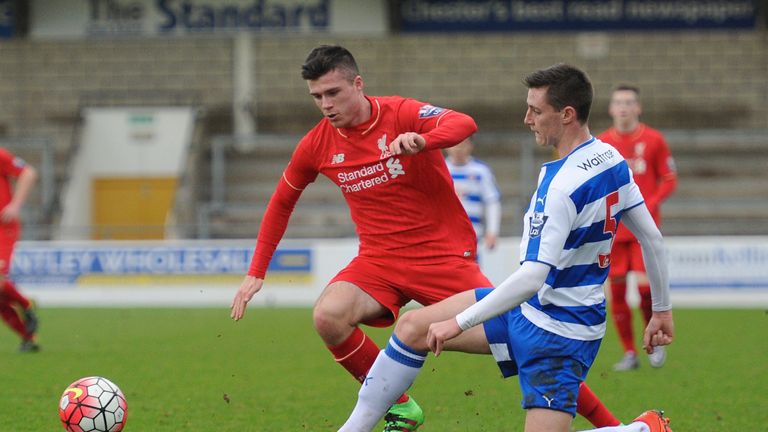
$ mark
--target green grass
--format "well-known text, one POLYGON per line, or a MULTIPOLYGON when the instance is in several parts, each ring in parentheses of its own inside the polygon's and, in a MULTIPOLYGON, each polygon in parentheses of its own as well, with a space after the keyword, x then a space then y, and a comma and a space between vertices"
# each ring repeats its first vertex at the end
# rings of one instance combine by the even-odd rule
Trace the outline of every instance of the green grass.
MULTIPOLYGON (((309 309, 252 309, 241 323, 230 322, 227 309, 44 309, 40 311, 42 352, 35 354, 16 353, 18 341, 7 329, 0 330, 0 380, 6 387, 0 395, 0 431, 58 431, 57 401, 62 391, 76 378, 100 374, 119 384, 130 406, 126 431, 336 431, 355 403, 357 385, 333 360, 313 331, 309 309)), ((768 313, 763 310, 677 310, 676 315, 677 336, 665 368, 653 371, 644 359, 640 370, 617 374, 610 369, 621 353, 611 328, 587 381, 621 420, 628 421, 645 409, 662 406, 672 418, 675 431, 767 431, 768 423, 768 313)), ((503 380, 490 357, 448 353, 439 359, 430 358, 412 391, 428 416, 423 431, 485 431, 522 430, 523 413, 516 379, 503 380)), ((386 341, 390 329, 370 331, 379 343, 386 341)), ((580 417, 575 423, 576 431, 590 426, 580 417)))

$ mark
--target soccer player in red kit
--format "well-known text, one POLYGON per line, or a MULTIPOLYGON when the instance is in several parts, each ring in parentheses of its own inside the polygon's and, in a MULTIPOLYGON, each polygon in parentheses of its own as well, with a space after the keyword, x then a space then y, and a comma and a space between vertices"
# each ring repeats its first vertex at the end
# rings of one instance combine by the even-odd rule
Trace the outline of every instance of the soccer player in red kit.
MULTIPOLYGON (((598 136, 599 139, 614 146, 629 163, 634 178, 656 223, 660 224, 660 205, 675 189, 677 182, 675 165, 666 141, 660 132, 642 123, 639 119, 642 109, 639 97, 639 90, 634 86, 620 85, 613 91, 609 107, 609 113, 613 120, 613 126, 598 136)), ((640 306, 646 326, 652 314, 650 286, 647 278, 639 243, 627 228, 620 224, 616 234, 611 254, 611 264, 609 276, 612 317, 625 352, 624 357, 613 366, 616 371, 630 370, 639 367, 635 346, 632 323, 632 313, 626 299, 627 275, 630 271, 635 272, 640 299, 640 306)), ((649 355, 649 363, 654 367, 662 367, 666 359, 666 352, 663 346, 649 355)))
POLYGON ((20 235, 20 212, 27 197, 37 178, 36 170, 22 159, 13 155, 5 149, 0 148, 0 318, 16 333, 21 337, 20 352, 38 352, 39 347, 35 339, 38 321, 31 302, 18 291, 15 285, 9 278, 10 265, 15 244, 20 235), (15 187, 11 183, 16 178, 15 187))
MULTIPOLYGON (((476 261, 476 238, 472 225, 455 193, 452 181, 440 149, 458 144, 476 131, 476 123, 468 115, 399 96, 377 97, 365 95, 363 81, 351 52, 340 46, 320 46, 311 52, 302 68, 302 77, 307 81, 310 93, 324 118, 301 139, 280 179, 263 218, 251 266, 232 302, 231 317, 236 320, 242 319, 248 302, 262 287, 267 267, 285 230, 291 213, 303 190, 322 173, 338 186, 347 202, 360 242, 358 255, 332 279, 316 302, 313 314, 315 328, 338 363, 361 383, 381 349, 359 328, 360 324, 381 327, 391 326, 397 318, 401 307, 412 300, 429 306, 456 293, 491 284, 481 272, 476 261)), ((385 430, 415 431, 425 420, 421 409, 412 398, 404 394, 385 416, 385 430)), ((593 421, 619 423, 586 386, 578 398, 583 399, 587 418, 593 421)))

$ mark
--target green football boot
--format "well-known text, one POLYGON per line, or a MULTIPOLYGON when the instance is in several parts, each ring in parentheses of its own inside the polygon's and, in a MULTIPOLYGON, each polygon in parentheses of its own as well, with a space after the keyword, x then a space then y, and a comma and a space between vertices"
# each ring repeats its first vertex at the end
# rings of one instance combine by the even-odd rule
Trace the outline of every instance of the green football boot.
POLYGON ((411 396, 407 401, 400 404, 393 404, 385 416, 384 432, 405 432, 417 430, 424 422, 424 415, 421 408, 411 396))

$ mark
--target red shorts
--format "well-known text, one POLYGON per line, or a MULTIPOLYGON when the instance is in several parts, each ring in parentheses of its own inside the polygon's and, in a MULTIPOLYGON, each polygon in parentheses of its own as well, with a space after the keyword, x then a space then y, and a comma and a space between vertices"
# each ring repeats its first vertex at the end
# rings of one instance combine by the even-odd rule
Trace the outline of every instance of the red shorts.
POLYGON ((390 311, 390 315, 364 322, 364 324, 376 327, 388 327, 398 318, 400 308, 412 299, 423 305, 431 305, 460 292, 483 287, 492 287, 491 283, 482 273, 474 258, 458 258, 437 264, 420 265, 409 265, 401 260, 376 259, 358 256, 332 279, 329 284, 341 281, 352 283, 364 291, 390 311))
POLYGON ((609 271, 609 277, 620 277, 624 276, 630 271, 636 271, 645 272, 645 268, 642 255, 642 251, 639 242, 634 241, 627 241, 615 242, 612 247, 611 254, 611 263, 609 271))

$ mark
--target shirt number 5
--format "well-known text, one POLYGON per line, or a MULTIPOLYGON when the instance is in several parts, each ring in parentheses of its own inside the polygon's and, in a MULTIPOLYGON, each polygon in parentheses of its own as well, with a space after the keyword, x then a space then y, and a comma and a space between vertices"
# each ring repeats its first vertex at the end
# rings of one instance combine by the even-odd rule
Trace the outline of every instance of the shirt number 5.
MULTIPOLYGON (((605 209, 606 213, 604 222, 603 233, 610 234, 611 238, 610 244, 611 250, 618 224, 611 211, 611 207, 619 203, 619 192, 615 191, 606 196, 605 201, 606 208, 605 209)), ((600 268, 606 268, 611 264, 610 251, 606 254, 599 254, 598 256, 600 268)))

